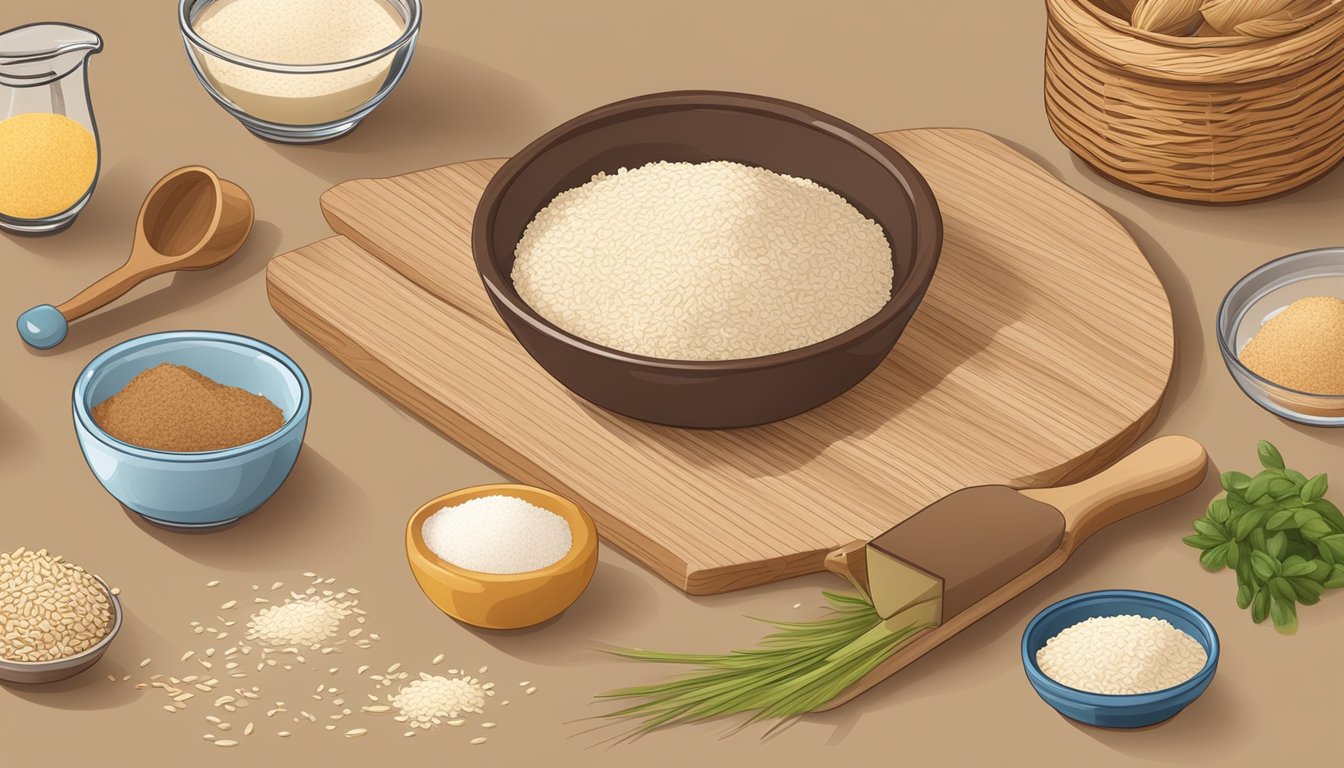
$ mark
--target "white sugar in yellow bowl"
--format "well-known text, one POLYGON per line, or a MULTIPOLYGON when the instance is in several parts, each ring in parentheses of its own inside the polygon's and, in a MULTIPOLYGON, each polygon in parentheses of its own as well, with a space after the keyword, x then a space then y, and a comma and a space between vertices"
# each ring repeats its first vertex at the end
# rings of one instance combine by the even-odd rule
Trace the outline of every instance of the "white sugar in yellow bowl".
MULTIPOLYGON (((465 623, 489 629, 515 629, 534 625, 554 618, 575 602, 586 588, 596 570, 598 534, 592 520, 577 504, 552 492, 530 486, 513 484, 495 484, 466 488, 429 500, 411 516, 406 529, 407 558, 414 578, 429 599, 444 612, 465 623), (467 568, 444 559, 434 552, 425 540, 425 522, 445 509, 494 496, 514 497, 559 517, 567 524, 571 538, 570 546, 558 560, 539 568, 516 573, 491 573, 467 568)), ((496 560, 498 553, 488 552, 481 556, 496 560)), ((533 547, 533 554, 546 551, 544 547, 533 547)))

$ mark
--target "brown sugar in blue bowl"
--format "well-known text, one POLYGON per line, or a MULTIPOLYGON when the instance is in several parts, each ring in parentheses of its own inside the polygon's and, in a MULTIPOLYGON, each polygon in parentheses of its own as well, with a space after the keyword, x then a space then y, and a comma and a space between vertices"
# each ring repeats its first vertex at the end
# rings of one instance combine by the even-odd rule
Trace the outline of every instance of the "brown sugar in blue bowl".
POLYGON ((583 399, 617 413, 652 423, 691 428, 733 428, 764 424, 798 415, 843 394, 872 372, 887 356, 914 314, 934 275, 942 240, 941 218, 931 188, 911 163, 886 143, 850 124, 809 107, 761 96, 709 91, 682 91, 644 96, 604 106, 566 122, 530 144, 495 173, 478 206, 472 233, 473 256, 490 300, 515 337, 548 373, 583 399), (516 249, 529 222, 558 194, 588 182, 594 175, 661 161, 698 163, 723 159, 809 180, 835 192, 883 229, 891 248, 894 274, 890 300, 872 317, 831 338, 789 351, 738 360, 666 360, 613 349, 569 333, 543 317, 520 296, 511 278, 516 249))

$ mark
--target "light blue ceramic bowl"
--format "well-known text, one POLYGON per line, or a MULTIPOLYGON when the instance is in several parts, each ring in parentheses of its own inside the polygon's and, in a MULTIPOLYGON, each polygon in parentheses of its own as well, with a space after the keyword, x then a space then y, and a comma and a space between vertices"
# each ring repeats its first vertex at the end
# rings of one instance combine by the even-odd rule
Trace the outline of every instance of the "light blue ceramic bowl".
POLYGON ((103 487, 124 505, 153 522, 171 527, 204 528, 227 525, 258 508, 277 490, 290 473, 303 443, 312 396, 306 376, 292 359, 268 344, 242 335, 203 331, 175 331, 138 337, 116 345, 94 358, 78 377, 73 394, 74 427, 86 461, 103 487), (98 428, 89 410, 121 390, 136 374, 164 362, 187 366, 221 383, 266 396, 282 410, 286 420, 279 430, 259 440, 224 450, 200 452, 170 452, 147 449, 122 442, 98 428))
POLYGON ((1176 715, 1204 692, 1215 674, 1220 654, 1218 636, 1212 625, 1199 611, 1184 603, 1156 593, 1130 590, 1107 590, 1079 594, 1044 608, 1028 625, 1022 639, 1021 650, 1026 676, 1042 699, 1064 716, 1090 725, 1113 728, 1138 728, 1160 723, 1176 715), (1062 685, 1045 675, 1036 662, 1036 653, 1053 637, 1066 628, 1089 618, 1134 615, 1163 619, 1192 637, 1203 646, 1208 656, 1206 664, 1194 677, 1176 686, 1151 693, 1128 695, 1107 695, 1088 692, 1062 685))

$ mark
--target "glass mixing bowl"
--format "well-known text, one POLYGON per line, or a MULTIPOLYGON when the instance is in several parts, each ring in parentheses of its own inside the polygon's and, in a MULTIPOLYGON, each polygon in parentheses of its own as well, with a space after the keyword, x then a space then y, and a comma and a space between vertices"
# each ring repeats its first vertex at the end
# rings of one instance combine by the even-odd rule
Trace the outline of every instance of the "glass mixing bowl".
POLYGON ((400 18, 404 29, 398 38, 384 47, 353 59, 328 63, 288 64, 253 60, 222 49, 205 40, 193 26, 212 5, 230 0, 179 0, 179 26, 192 66, 204 88, 220 105, 254 133, 266 139, 287 143, 313 143, 337 138, 353 130, 363 118, 373 111, 401 80, 412 58, 421 20, 421 0, 381 0, 387 10, 400 18))
POLYGON ((1257 374, 1242 363, 1238 355, 1265 322, 1294 301, 1312 296, 1330 296, 1344 299, 1344 247, 1332 247, 1295 253, 1267 263, 1248 274, 1233 286, 1221 304, 1217 318, 1217 337, 1221 353, 1231 375, 1246 395, 1267 410, 1283 418, 1307 425, 1336 427, 1344 425, 1344 395, 1318 395, 1284 387, 1257 374))

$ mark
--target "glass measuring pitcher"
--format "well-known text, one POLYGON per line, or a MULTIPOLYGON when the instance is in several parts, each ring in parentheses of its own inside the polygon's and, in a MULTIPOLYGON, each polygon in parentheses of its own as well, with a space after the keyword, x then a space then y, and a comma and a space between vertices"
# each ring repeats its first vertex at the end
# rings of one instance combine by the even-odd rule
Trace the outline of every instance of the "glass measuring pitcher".
POLYGON ((102 50, 102 40, 96 32, 76 26, 56 23, 36 23, 0 32, 0 228, 27 233, 53 232, 68 226, 91 197, 100 166, 100 147, 86 79, 88 57, 102 50))

